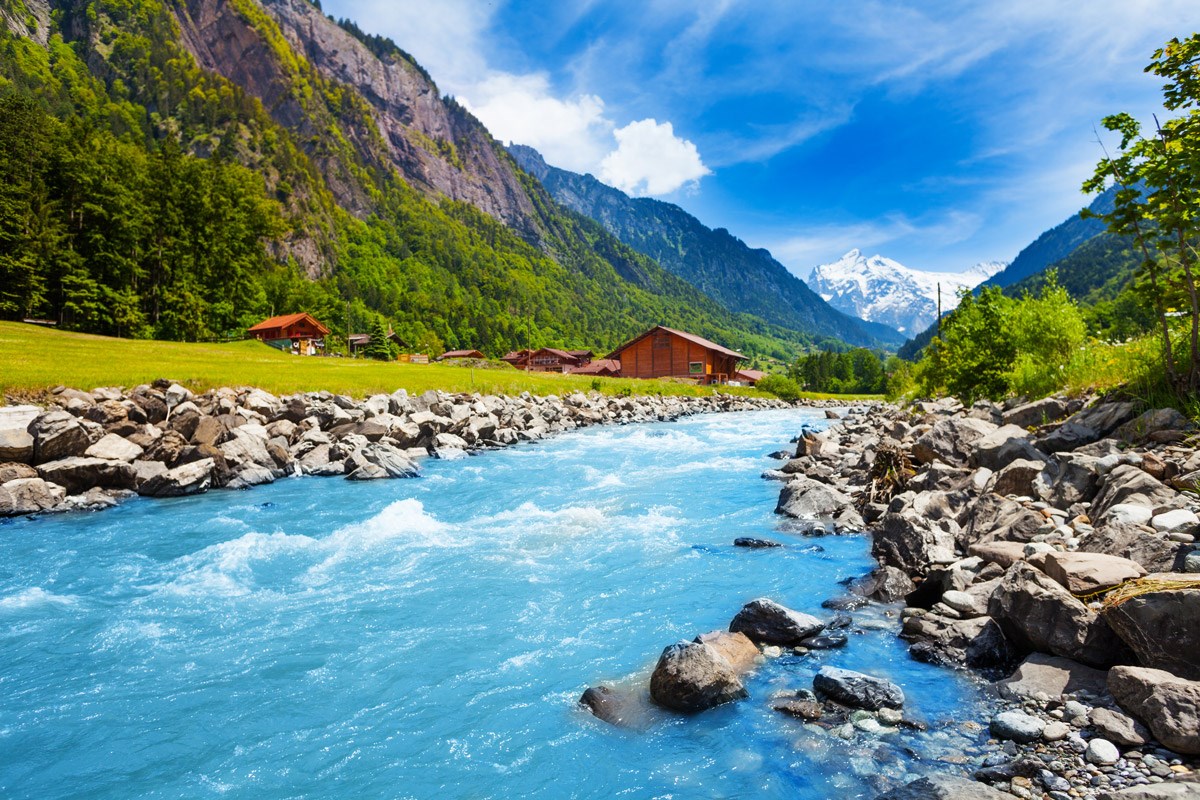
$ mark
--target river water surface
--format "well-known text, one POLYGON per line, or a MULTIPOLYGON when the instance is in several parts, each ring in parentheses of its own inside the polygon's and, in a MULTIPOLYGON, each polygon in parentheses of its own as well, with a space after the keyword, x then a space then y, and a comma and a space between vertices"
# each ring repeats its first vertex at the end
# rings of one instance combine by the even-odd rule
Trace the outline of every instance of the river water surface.
POLYGON ((422 479, 358 483, 329 479, 289 479, 251 490, 163 501, 136 500, 104 513, 23 519, 0 525, 0 795, 12 798, 345 798, 872 797, 878 774, 897 778, 954 756, 955 743, 940 732, 976 701, 975 687, 952 672, 912 662, 881 611, 856 616, 865 631, 841 651, 771 660, 748 680, 750 699, 693 717, 655 715, 644 732, 615 729, 578 710, 577 697, 591 683, 644 681, 661 649, 674 641, 725 626, 743 603, 761 595, 821 616, 820 601, 841 593, 838 583, 872 568, 863 537, 796 538, 781 532, 773 509, 779 486, 758 476, 803 423, 825 424, 809 411, 697 416, 676 423, 595 428, 468 459, 426 462, 422 479), (911 710, 931 722, 931 733, 836 739, 769 710, 771 692, 806 686, 823 662, 889 676, 906 690, 911 710), (737 536, 769 536, 788 543, 784 549, 749 551, 731 547, 737 536))

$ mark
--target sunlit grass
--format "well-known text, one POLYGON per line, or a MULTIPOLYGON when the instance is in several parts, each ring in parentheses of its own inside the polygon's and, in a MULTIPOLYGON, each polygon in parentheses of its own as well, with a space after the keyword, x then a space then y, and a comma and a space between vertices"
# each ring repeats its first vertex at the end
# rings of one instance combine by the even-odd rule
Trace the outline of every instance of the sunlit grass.
MULTIPOLYGON (((34 396, 60 384, 87 390, 102 386, 131 387, 161 378, 173 379, 197 391, 223 386, 255 386, 277 394, 324 390, 359 397, 402 388, 413 394, 435 389, 451 392, 477 392, 487 394, 518 394, 524 391, 539 395, 598 390, 606 394, 712 395, 714 388, 660 380, 613 379, 543 373, 527 373, 505 365, 482 369, 438 364, 420 365, 341 358, 295 357, 253 340, 215 345, 112 338, 68 332, 18 323, 0 322, 0 391, 11 396, 34 396)), ((722 392, 747 396, 768 396, 746 387, 720 387, 722 392)))

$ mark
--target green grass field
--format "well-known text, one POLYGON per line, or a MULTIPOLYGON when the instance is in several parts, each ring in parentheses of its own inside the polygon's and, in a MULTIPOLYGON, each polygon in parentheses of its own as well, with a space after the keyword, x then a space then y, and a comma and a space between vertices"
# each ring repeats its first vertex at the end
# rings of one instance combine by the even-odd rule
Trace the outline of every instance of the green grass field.
MULTIPOLYGON (((102 386, 132 387, 161 377, 176 380, 197 392, 220 386, 255 386, 276 394, 323 390, 359 397, 403 388, 413 394, 432 389, 454 392, 478 392, 488 394, 517 394, 523 391, 544 395, 598 389, 607 394, 707 395, 714 389, 676 382, 599 378, 542 373, 526 373, 502 364, 496 368, 476 369, 438 364, 418 365, 343 358, 295 357, 253 340, 222 344, 198 344, 112 338, 67 332, 19 323, 0 322, 0 393, 17 398, 33 398, 58 385, 88 390, 102 386)), ((749 388, 721 387, 722 392, 753 396, 766 396, 749 388)))

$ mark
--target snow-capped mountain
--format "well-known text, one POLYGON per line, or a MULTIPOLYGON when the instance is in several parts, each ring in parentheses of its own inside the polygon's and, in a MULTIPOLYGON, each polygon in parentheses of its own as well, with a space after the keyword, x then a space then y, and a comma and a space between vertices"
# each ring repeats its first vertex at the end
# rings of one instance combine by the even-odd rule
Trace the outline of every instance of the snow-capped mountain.
POLYGON ((958 273, 931 272, 911 268, 879 255, 867 257, 855 248, 835 262, 815 267, 805 281, 810 287, 835 308, 865 320, 885 324, 909 336, 919 333, 936 321, 938 286, 940 282, 943 312, 953 309, 958 303, 959 289, 973 288, 1005 268, 1007 262, 984 262, 958 273))

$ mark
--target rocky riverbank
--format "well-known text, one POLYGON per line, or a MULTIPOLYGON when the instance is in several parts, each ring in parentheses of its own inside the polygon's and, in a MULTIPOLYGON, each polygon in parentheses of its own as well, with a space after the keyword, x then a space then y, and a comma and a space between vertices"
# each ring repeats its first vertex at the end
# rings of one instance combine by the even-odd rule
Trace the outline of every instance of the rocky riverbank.
POLYGON ((673 420, 691 414, 785 408, 779 400, 715 394, 703 397, 632 396, 620 397, 575 393, 565 396, 489 396, 429 392, 413 397, 402 390, 361 400, 322 391, 278 397, 256 388, 223 388, 196 395, 178 383, 162 380, 130 390, 99 388, 89 392, 59 386, 46 407, 23 405, 0 407, 0 517, 110 507, 131 496, 176 497, 222 488, 240 489, 298 475, 338 476, 355 481, 418 476, 420 458, 449 458, 538 439, 585 426, 673 420))
POLYGON ((1003 711, 983 723, 992 738, 959 760, 967 774, 911 784, 881 796, 889 798, 1006 796, 1090 800, 1200 797, 1200 553, 1193 544, 1200 533, 1200 454, 1192 424, 1172 409, 1142 410, 1129 402, 1050 399, 1007 409, 983 402, 967 410, 955 401, 919 404, 909 410, 879 405, 855 411, 824 433, 804 432, 792 459, 766 476, 784 481, 777 510, 805 533, 869 530, 879 570, 853 587, 856 594, 884 603, 904 603, 902 632, 915 659, 978 672, 992 681, 1003 711))

